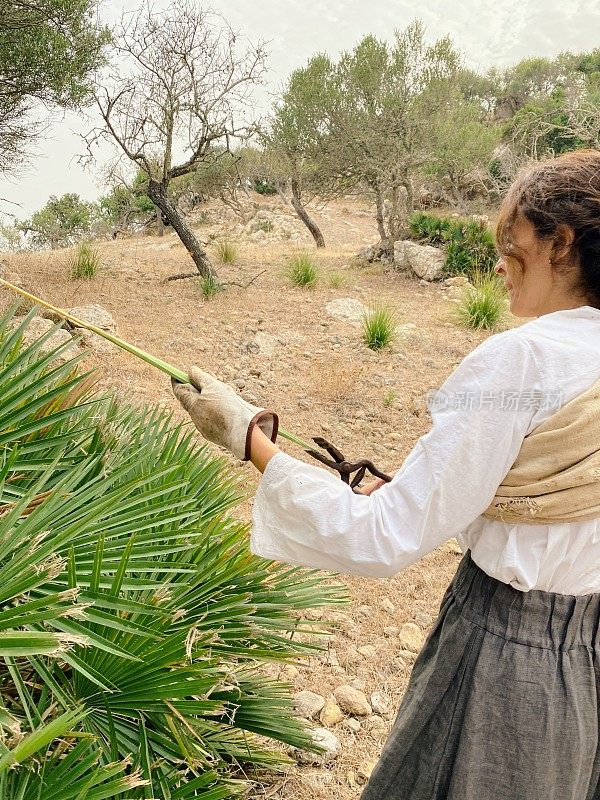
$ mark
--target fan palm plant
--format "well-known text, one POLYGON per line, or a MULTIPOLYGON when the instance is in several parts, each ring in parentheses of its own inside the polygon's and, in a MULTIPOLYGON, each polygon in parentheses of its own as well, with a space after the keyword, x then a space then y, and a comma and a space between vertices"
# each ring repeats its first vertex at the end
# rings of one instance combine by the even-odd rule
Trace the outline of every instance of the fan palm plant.
POLYGON ((247 528, 228 513, 240 498, 239 484, 222 459, 212 456, 162 410, 130 408, 94 391, 93 376, 77 368, 84 353, 64 361, 65 344, 45 352, 56 326, 26 348, 22 336, 35 311, 16 321, 11 310, 0 319, 0 796, 5 800, 78 800, 110 797, 221 800, 245 790, 238 774, 239 766, 277 766, 285 757, 261 741, 265 737, 295 746, 312 747, 311 736, 293 716, 289 687, 264 675, 263 661, 291 659, 316 648, 292 636, 299 629, 298 610, 346 600, 343 591, 314 572, 276 565, 253 556, 247 547, 247 528))

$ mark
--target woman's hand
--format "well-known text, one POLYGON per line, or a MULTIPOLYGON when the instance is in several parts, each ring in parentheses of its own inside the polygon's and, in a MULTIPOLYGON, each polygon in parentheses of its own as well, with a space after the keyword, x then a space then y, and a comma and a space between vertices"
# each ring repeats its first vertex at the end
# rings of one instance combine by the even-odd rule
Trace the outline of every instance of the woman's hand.
MULTIPOLYGON (((372 481, 363 487, 359 487, 356 491, 364 495, 368 496, 379 489, 387 483, 387 482, 381 479, 377 478, 372 481)), ((393 477, 397 471, 397 470, 389 474, 393 477)))
POLYGON ((190 416, 194 424, 203 436, 210 441, 228 449, 237 457, 243 460, 249 460, 251 456, 251 444, 253 431, 256 427, 263 432, 268 441, 275 442, 278 429, 278 418, 275 412, 254 406, 246 401, 226 384, 196 367, 190 367, 189 372, 189 383, 185 384, 172 380, 172 388, 176 397, 190 416))

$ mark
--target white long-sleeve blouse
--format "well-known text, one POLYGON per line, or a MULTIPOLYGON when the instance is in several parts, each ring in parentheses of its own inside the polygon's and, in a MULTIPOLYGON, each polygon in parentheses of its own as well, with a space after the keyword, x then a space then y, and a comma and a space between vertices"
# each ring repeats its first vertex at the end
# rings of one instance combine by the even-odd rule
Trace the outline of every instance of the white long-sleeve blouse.
POLYGON ((251 551, 270 559, 339 572, 384 577, 394 575, 451 537, 457 537, 463 549, 469 548, 473 559, 486 573, 522 591, 535 589, 577 595, 600 592, 600 518, 572 523, 536 524, 506 523, 482 516, 519 452, 524 437, 567 402, 592 386, 600 377, 600 310, 587 306, 547 313, 518 327, 491 336, 466 357, 440 387, 427 397, 433 428, 418 441, 390 482, 368 497, 356 494, 334 474, 281 452, 270 458, 254 499, 251 551))

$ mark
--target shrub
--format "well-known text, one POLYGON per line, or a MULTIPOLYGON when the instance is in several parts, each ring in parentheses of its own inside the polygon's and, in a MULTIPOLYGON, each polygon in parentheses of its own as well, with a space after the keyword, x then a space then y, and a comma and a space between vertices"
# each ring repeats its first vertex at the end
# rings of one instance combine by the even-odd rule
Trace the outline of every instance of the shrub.
POLYGON ((29 237, 34 246, 44 248, 48 246, 52 248, 71 245, 83 238, 91 235, 93 225, 98 209, 96 205, 85 202, 76 193, 68 193, 60 197, 51 196, 43 208, 32 215, 31 219, 19 224, 20 229, 29 237))
POLYGON ((382 348, 389 344, 396 336, 397 318, 394 309, 387 305, 377 305, 365 313, 362 320, 363 339, 365 343, 370 349, 377 350, 382 348))
POLYGON ((287 275, 293 284, 300 287, 309 287, 314 285, 318 277, 318 269, 310 253, 303 252, 290 257, 287 268, 287 275))
POLYGON ((453 231, 452 238, 446 248, 446 260, 444 266, 444 272, 448 275, 462 274, 472 277, 478 272, 492 273, 498 259, 493 236, 487 227, 475 221, 471 220, 459 226, 453 231))
POLYGON ((452 233, 455 224, 452 220, 434 215, 417 212, 410 217, 409 224, 410 230, 414 238, 433 245, 444 244, 452 233))
POLYGON ((419 212, 410 217, 410 228, 413 236, 423 242, 437 246, 444 246, 446 254, 444 273, 448 276, 462 274, 470 278, 478 271, 491 272, 497 262, 497 254, 492 233, 484 223, 471 219, 447 219, 435 215, 419 212))
POLYGON ((222 240, 217 243, 215 247, 216 256, 221 263, 226 264, 231 264, 235 262, 237 258, 237 247, 231 240, 222 240))
POLYGON ((199 284, 203 296, 205 300, 210 300, 223 289, 217 278, 210 274, 209 276, 200 278, 199 284))
POLYGON ((81 242, 77 247, 75 253, 69 263, 69 276, 73 279, 90 279, 95 276, 101 264, 99 253, 89 242, 81 242))
POLYGON ((456 322, 466 327, 477 329, 493 329, 504 319, 506 312, 506 292, 501 281, 496 274, 483 271, 476 271, 473 277, 473 286, 466 286, 463 294, 453 311, 453 315, 456 322))
MULTIPOLYGON (((214 456, 162 408, 134 409, 93 391, 88 373, 78 374, 76 366, 85 354, 51 366, 43 347, 54 329, 25 348, 21 342, 36 308, 16 326, 12 311, 0 318, 0 414, 2 418, 0 504, 0 577, 4 620, 0 636, 2 757, 0 761, 0 796, 5 800, 51 798, 230 798, 245 786, 233 778, 247 767, 269 767, 282 759, 262 738, 310 748, 311 738, 294 714, 288 685, 265 675, 261 661, 285 662, 318 649, 295 635, 311 629, 299 619, 301 610, 342 601, 341 588, 326 584, 319 573, 261 560, 249 552, 247 527, 229 514, 242 495, 240 478, 230 473, 225 460, 214 456)), ((54 355, 69 355, 66 343, 54 355)))
POLYGON ((255 178, 253 183, 255 191, 260 194, 270 196, 277 194, 277 190, 274 183, 268 179, 262 178, 255 178))
POLYGON ((253 232, 260 230, 264 231, 265 233, 269 233, 273 232, 275 228, 274 224, 271 220, 267 219, 260 219, 253 222, 251 228, 253 232))

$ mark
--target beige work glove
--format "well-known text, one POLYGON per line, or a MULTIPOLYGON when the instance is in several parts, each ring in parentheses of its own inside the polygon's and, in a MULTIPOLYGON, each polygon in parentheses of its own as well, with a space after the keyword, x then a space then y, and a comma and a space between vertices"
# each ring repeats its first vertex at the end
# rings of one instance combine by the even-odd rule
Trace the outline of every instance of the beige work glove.
POLYGON ((193 422, 204 438, 229 450, 240 460, 249 460, 252 431, 256 424, 274 443, 277 436, 279 419, 275 412, 254 406, 245 400, 226 384, 196 367, 190 367, 188 375, 190 383, 184 384, 172 379, 172 386, 175 396, 190 416, 193 422))

